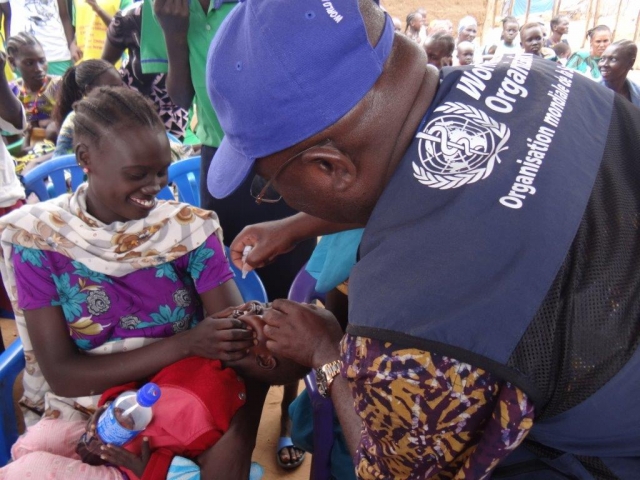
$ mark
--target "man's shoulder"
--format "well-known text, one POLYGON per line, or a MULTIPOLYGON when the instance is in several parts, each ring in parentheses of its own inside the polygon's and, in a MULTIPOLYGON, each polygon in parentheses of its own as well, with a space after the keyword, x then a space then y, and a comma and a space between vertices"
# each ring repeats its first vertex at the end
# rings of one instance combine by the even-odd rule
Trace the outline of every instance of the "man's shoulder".
POLYGON ((631 99, 631 101, 635 106, 640 107, 640 83, 635 82, 627 78, 627 80, 629 87, 631 99))

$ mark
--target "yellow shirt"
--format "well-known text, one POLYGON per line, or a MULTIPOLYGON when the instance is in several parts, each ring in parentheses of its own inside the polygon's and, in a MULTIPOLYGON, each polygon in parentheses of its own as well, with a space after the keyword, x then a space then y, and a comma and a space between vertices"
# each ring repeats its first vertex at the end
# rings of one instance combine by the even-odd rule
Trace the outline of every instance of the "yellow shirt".
MULTIPOLYGON (((76 35, 76 41, 83 53, 82 60, 95 59, 100 59, 107 36, 107 27, 99 16, 85 0, 74 0, 74 4, 76 35)), ((123 9, 132 4, 134 0, 97 0, 98 5, 111 16, 123 9)))
MULTIPOLYGON (((8 60, 7 59, 5 66, 5 73, 7 81, 9 81, 13 80, 14 76, 14 75, 8 60)), ((1 34, 0 41, 0 52, 5 52, 4 43, 5 36, 3 27, 0 24, 0 36, 1 34)))

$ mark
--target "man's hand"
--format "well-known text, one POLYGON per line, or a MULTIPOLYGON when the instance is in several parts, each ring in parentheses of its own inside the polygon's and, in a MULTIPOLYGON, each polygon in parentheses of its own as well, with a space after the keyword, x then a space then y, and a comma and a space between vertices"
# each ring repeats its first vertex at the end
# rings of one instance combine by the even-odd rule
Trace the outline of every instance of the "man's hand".
POLYGON ((153 9, 158 21, 166 36, 186 36, 189 24, 189 0, 155 0, 153 3, 153 9))
POLYGON ((267 346, 274 354, 288 358, 305 366, 317 368, 340 357, 340 351, 339 344, 343 334, 339 324, 336 319, 328 310, 312 305, 299 303, 286 300, 274 300, 272 308, 265 311, 263 318, 265 322, 264 332, 267 339, 267 346))
POLYGON ((242 270, 243 266, 242 258, 245 246, 251 246, 252 248, 245 260, 249 270, 260 268, 273 262, 278 256, 289 252, 295 247, 297 242, 288 234, 288 229, 286 223, 279 221, 271 221, 248 226, 243 229, 236 237, 231 244, 230 249, 231 260, 238 269, 242 270))

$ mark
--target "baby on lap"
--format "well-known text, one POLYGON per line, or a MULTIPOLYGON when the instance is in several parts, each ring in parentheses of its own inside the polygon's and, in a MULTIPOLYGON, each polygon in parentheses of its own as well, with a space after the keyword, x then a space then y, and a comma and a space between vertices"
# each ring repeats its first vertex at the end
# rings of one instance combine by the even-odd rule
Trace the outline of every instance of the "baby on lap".
MULTIPOLYGON (((16 463, 28 464, 30 456, 45 452, 56 454, 55 443, 77 441, 76 458, 59 457, 59 462, 67 463, 59 470, 64 476, 50 478, 121 479, 125 473, 130 479, 165 480, 173 465, 184 469, 185 458, 198 462, 198 456, 214 445, 226 432, 233 417, 246 402, 246 392, 243 377, 272 385, 281 385, 302 378, 309 369, 287 359, 275 357, 266 347, 262 316, 267 306, 253 301, 240 306, 226 309, 214 315, 218 318, 236 317, 256 332, 256 343, 243 359, 227 362, 197 357, 189 357, 166 367, 151 378, 108 389, 102 396, 99 405, 103 407, 87 422, 65 422, 68 426, 60 439, 60 424, 52 428, 48 425, 56 420, 46 418, 30 429, 29 434, 19 439, 14 449, 16 463), (95 423, 105 407, 123 391, 137 389, 148 381, 156 383, 161 388, 161 397, 153 407, 153 419, 144 432, 123 447, 103 444, 95 433, 95 423)), ((191 463, 192 468, 197 472, 197 467, 191 463)))

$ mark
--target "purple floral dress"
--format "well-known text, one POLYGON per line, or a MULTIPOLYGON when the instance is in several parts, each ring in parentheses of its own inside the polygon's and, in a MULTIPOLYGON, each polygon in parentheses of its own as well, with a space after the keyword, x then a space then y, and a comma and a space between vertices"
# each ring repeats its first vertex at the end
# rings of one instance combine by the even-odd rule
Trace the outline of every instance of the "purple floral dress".
POLYGON ((52 306, 61 306, 74 343, 82 350, 90 350, 111 341, 134 337, 163 338, 190 328, 203 318, 203 309, 198 295, 218 286, 234 277, 224 253, 223 247, 215 235, 211 235, 200 247, 174 261, 138 270, 121 277, 113 277, 92 271, 81 263, 55 252, 28 248, 14 244, 13 255, 19 306, 26 311, 52 306))

